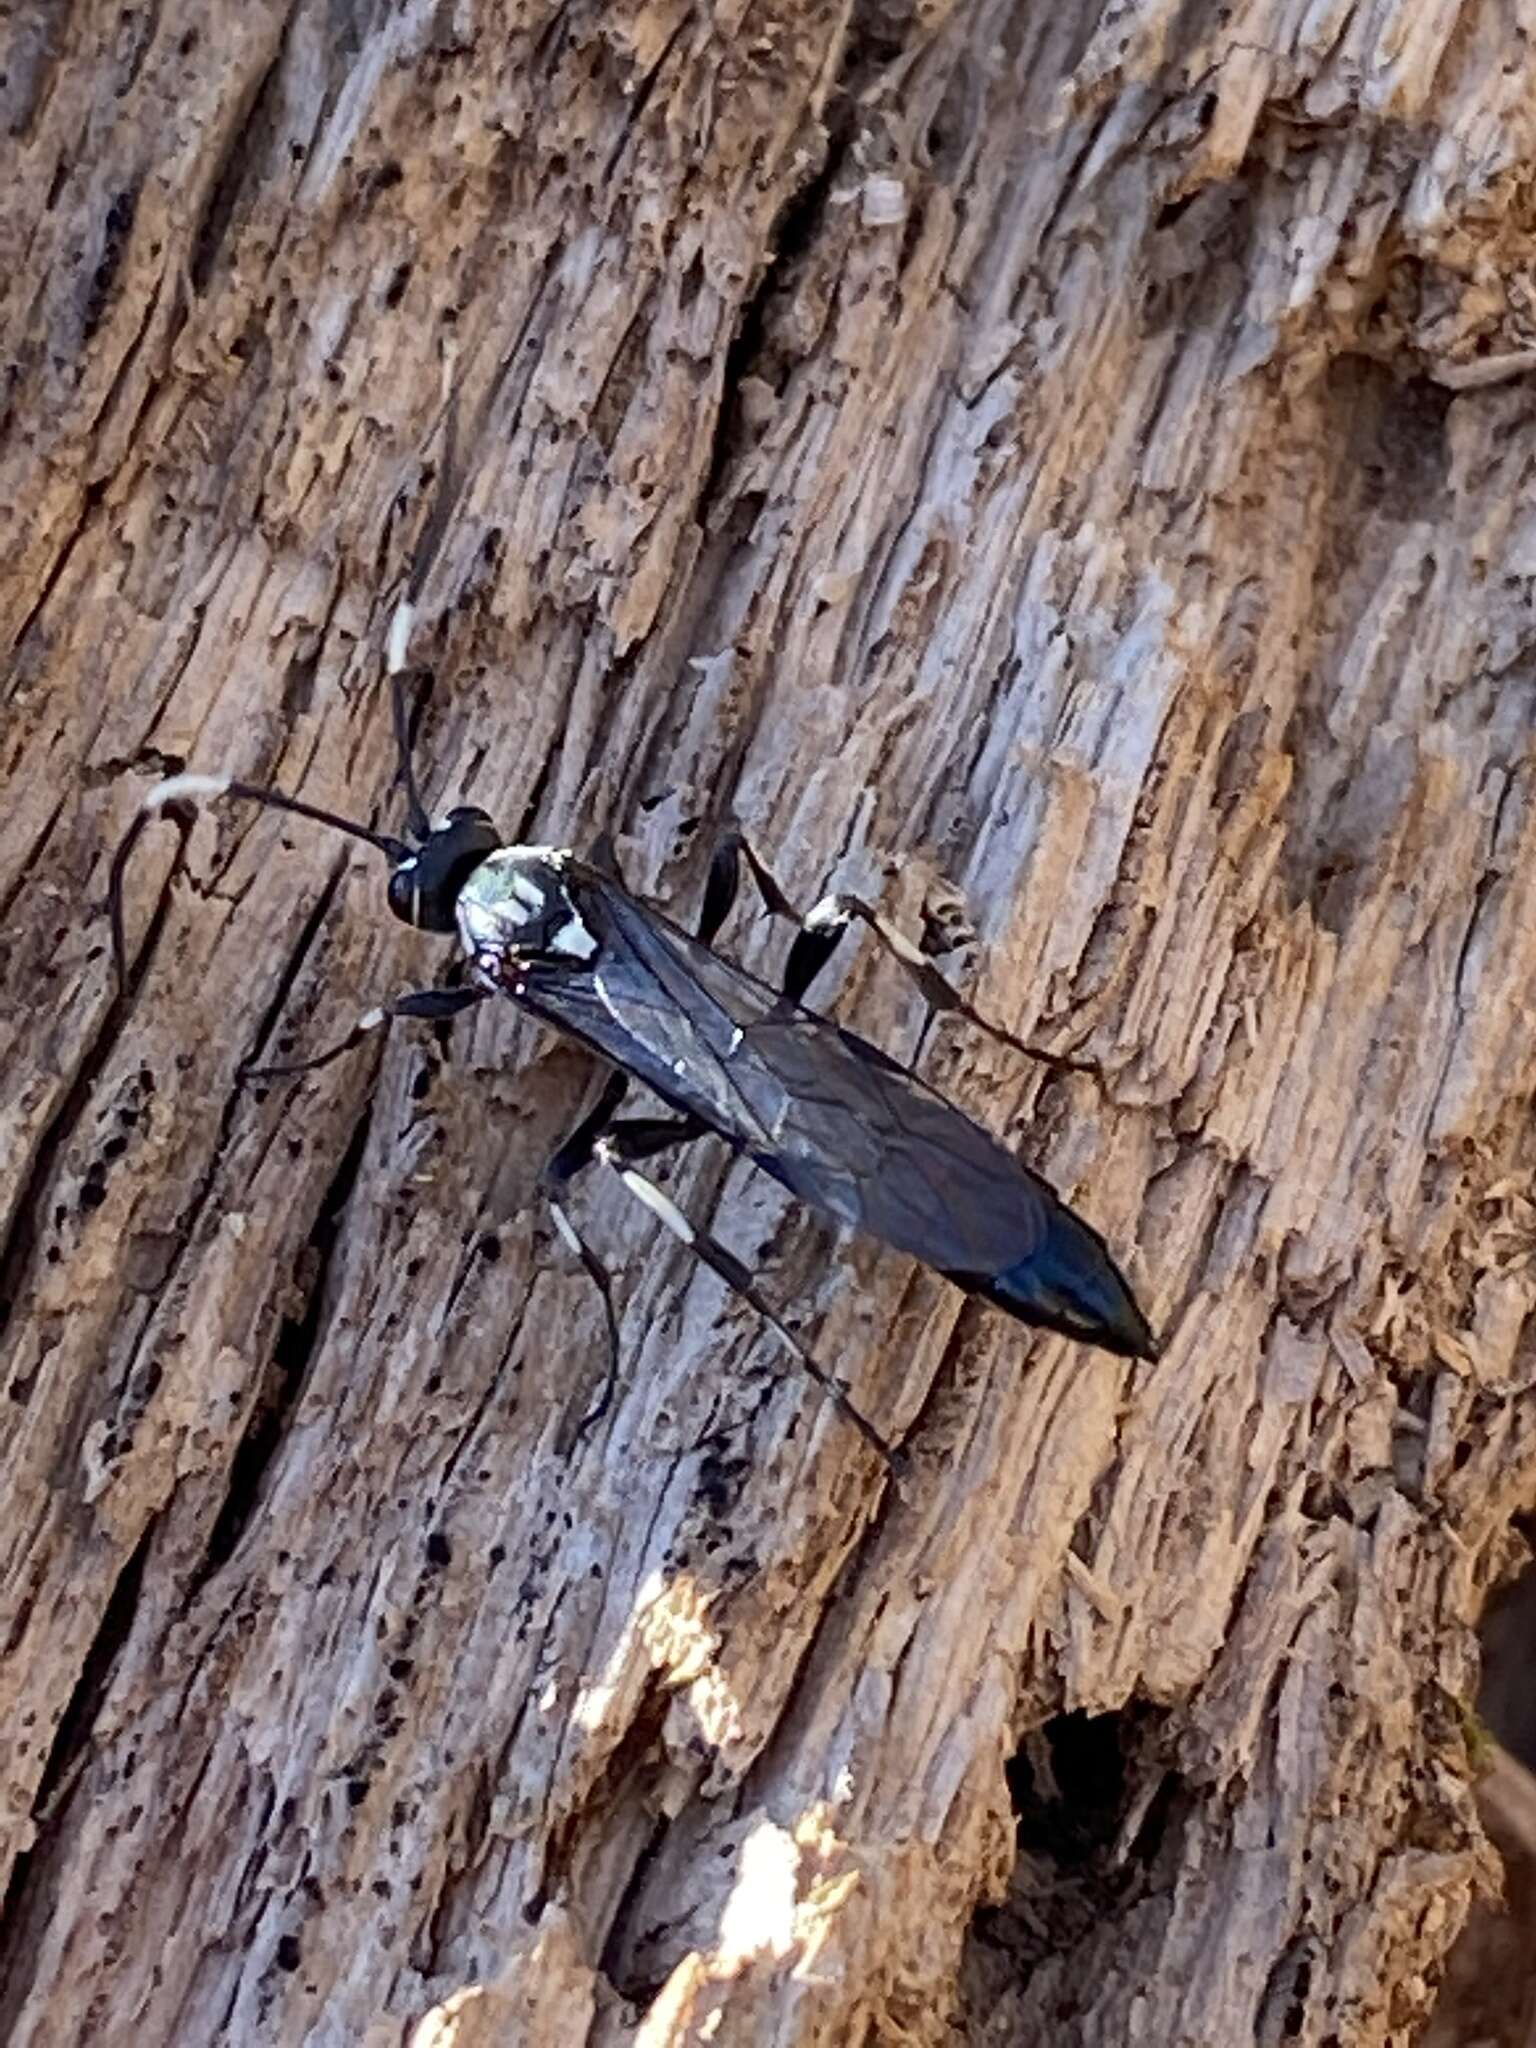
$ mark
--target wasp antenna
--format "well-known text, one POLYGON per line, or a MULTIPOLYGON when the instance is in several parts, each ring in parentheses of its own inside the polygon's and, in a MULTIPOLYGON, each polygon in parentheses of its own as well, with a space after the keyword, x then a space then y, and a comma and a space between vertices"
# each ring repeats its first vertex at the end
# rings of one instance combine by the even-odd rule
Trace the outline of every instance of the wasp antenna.
POLYGON ((392 676, 406 668, 410 638, 415 624, 416 610, 414 603, 406 597, 397 606, 391 622, 387 645, 387 659, 388 671, 392 676))
POLYGON ((360 840, 382 852, 394 863, 409 857, 412 849, 395 836, 381 833, 353 819, 266 786, 248 783, 233 777, 187 774, 169 778, 153 787, 142 802, 142 813, 149 817, 175 803, 210 797, 227 796, 297 815, 360 840))
POLYGON ((150 789, 113 856, 109 877, 108 904, 119 993, 127 994, 128 964, 124 907, 126 870, 133 851, 148 825, 161 814, 173 813, 184 840, 190 825, 190 807, 199 799, 232 797, 296 815, 367 843, 396 865, 410 857, 412 849, 405 842, 338 814, 276 790, 227 776, 186 773, 162 780, 150 789))
MULTIPOLYGON (((148 826, 170 799, 162 797, 161 802, 141 806, 115 851, 109 872, 108 903, 112 947, 117 988, 120 997, 126 997, 129 991, 129 977, 124 904, 124 894, 126 871, 134 848, 148 826)), ((184 814, 177 814, 176 820, 184 842, 189 821, 184 814)), ((159 786, 162 791, 170 787, 168 782, 159 786)))
POLYGON ((410 598, 403 598, 397 606, 392 617, 387 640, 386 663, 390 683, 392 712, 398 763, 397 777, 405 794, 409 829, 416 839, 425 840, 431 831, 430 820, 418 788, 413 765, 409 709, 406 699, 405 681, 410 639, 416 616, 416 608, 410 598))
POLYGON ((163 779, 147 792, 133 821, 115 851, 109 874, 108 903, 115 974, 119 995, 127 996, 129 984, 128 962, 124 903, 126 871, 134 849, 150 822, 169 809, 180 806, 176 820, 184 847, 191 820, 186 809, 195 799, 217 797, 227 793, 232 783, 229 777, 186 773, 163 779))

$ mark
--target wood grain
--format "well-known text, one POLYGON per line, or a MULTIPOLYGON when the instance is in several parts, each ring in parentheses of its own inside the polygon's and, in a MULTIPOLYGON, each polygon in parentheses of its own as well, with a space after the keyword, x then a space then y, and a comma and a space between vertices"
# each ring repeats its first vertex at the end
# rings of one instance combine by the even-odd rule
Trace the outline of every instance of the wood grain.
MULTIPOLYGON (((6 75, 0 613, 9 658, 3 750, 5 1339, 0 1704, 7 1869, 0 2008, 8 2041, 446 2043, 1408 2043, 1491 1858, 1467 1786, 1476 1620, 1536 1488, 1532 1250, 1536 868, 1531 26, 1500 1, 1179 10, 1165 4, 318 4, 120 8, 21 11, 6 75), (901 1260, 832 1236, 706 1147, 670 1185, 753 1263, 913 1464, 899 1490, 754 1327, 618 1196, 592 1188, 582 1213, 619 1268, 626 1380, 610 1425, 565 1456, 603 1366, 599 1308, 528 1205, 533 1175, 587 1076, 509 1012, 360 1056, 296 1087, 241 1089, 240 1063, 321 1047, 378 997, 441 971, 442 949, 388 924, 365 850, 234 806, 152 834, 132 873, 133 984, 115 1000, 102 906, 109 851, 157 774, 226 768, 366 817, 396 818, 380 655, 389 607, 419 556, 429 795, 484 802, 508 835, 582 844, 611 827, 634 882, 680 914, 696 899, 711 831, 736 816, 803 902, 831 879, 970 942, 955 958, 983 1012, 1103 1065, 1064 1084, 920 1014, 898 976, 861 954, 838 1008, 1005 1134, 1111 1239, 1170 1344, 1146 1367, 1025 1334, 901 1260)), ((760 966, 785 939, 742 915, 727 943, 760 966)))

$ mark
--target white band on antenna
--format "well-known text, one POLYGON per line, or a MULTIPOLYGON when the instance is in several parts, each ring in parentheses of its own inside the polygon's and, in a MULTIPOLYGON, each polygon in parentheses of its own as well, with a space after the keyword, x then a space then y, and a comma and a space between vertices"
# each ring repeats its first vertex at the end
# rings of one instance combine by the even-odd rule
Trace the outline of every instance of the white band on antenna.
POLYGON ((143 799, 141 807, 146 812, 157 811, 178 800, 216 797, 227 793, 233 778, 229 776, 215 776, 193 773, 185 773, 168 778, 153 786, 143 799))

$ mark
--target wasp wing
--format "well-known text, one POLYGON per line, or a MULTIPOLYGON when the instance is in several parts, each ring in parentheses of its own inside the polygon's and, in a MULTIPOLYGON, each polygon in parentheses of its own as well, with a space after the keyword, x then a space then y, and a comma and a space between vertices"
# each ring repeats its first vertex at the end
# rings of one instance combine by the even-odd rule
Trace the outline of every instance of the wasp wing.
POLYGON ((528 969, 519 1000, 641 1080, 675 1107, 702 1120, 812 1208, 916 1258, 1022 1317, 1138 1356, 1152 1350, 1151 1334, 1102 1240, 991 1135, 932 1089, 854 1033, 789 1001, 747 971, 723 959, 594 869, 573 863, 568 886, 599 947, 591 966, 528 969))

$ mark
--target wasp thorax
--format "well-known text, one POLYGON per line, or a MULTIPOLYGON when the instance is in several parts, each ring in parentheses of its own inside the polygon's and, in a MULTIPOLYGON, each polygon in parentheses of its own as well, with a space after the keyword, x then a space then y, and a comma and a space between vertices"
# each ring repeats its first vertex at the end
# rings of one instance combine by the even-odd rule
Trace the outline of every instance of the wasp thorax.
POLYGON ((499 848, 478 866, 460 891, 456 909, 457 925, 466 951, 479 961, 490 955, 491 960, 545 961, 576 965, 590 962, 598 950, 596 939, 583 923, 570 896, 566 879, 567 853, 557 848, 513 846, 499 848))

